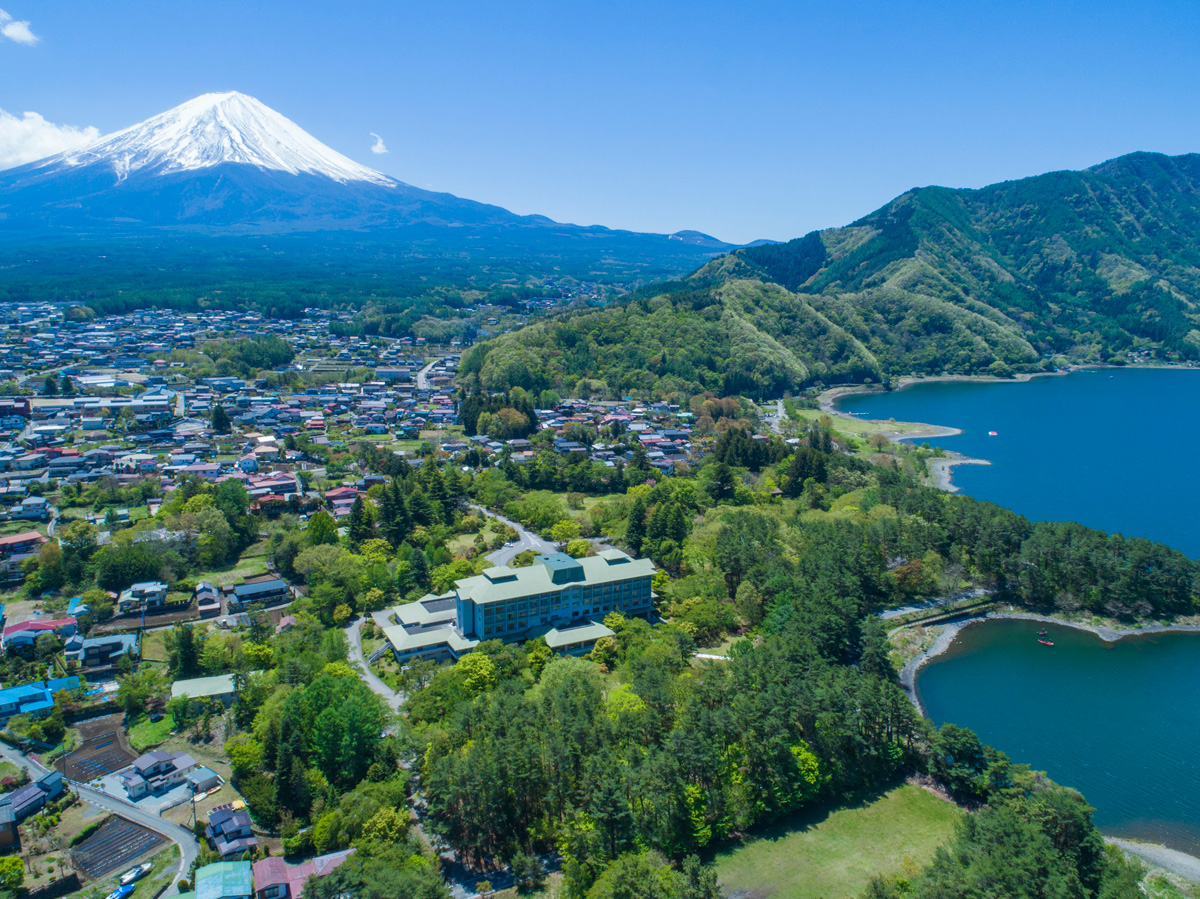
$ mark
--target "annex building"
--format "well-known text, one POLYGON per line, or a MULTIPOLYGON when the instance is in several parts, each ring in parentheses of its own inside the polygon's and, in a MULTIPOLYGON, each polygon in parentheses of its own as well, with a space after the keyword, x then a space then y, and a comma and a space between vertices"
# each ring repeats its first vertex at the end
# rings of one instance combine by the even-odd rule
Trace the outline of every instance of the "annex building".
POLYGON ((543 636, 552 650, 568 653, 586 653, 602 636, 612 636, 612 631, 602 624, 604 616, 616 610, 627 616, 645 616, 654 610, 651 582, 655 570, 650 560, 636 559, 617 549, 607 549, 590 558, 575 559, 561 552, 536 556, 533 565, 518 569, 496 567, 456 582, 454 590, 440 596, 430 595, 392 610, 383 631, 395 656, 401 664, 415 658, 455 658, 474 649, 483 640, 497 639, 513 643, 543 636))

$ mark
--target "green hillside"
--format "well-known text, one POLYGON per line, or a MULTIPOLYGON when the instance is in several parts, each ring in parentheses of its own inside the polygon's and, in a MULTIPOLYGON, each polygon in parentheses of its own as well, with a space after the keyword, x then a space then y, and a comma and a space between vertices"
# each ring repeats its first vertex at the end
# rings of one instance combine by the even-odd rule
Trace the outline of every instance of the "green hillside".
POLYGON ((1055 355, 1082 362, 1123 360, 1130 351, 1146 349, 1160 359, 1200 358, 1200 154, 1176 157, 1138 153, 1080 172, 1057 172, 969 191, 935 187, 915 189, 845 228, 814 232, 789 243, 742 249, 709 263, 685 279, 635 295, 620 305, 546 321, 477 348, 466 361, 487 388, 525 387, 607 395, 715 392, 769 396, 802 386, 884 379, 912 373, 1009 373, 1044 369, 1055 355))

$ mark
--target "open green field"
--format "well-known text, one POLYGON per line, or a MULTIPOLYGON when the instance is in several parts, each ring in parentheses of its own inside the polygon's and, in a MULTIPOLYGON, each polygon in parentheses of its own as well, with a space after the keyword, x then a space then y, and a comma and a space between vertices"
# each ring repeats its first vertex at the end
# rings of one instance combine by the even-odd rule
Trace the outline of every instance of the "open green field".
POLYGON ((205 581, 217 587, 241 582, 245 578, 256 577, 267 573, 267 552, 265 542, 259 541, 248 548, 242 555, 236 564, 228 568, 203 571, 193 576, 196 581, 205 581))
POLYGON ((727 894, 745 892, 764 899, 848 899, 860 895, 875 875, 899 873, 906 858, 921 866, 931 860, 936 848, 949 840, 961 811, 919 787, 904 784, 857 805, 818 810, 786 822, 715 858, 719 879, 727 894))
MULTIPOLYGON (((929 431, 931 426, 926 424, 909 422, 863 420, 846 416, 830 416, 834 430, 848 435, 863 437, 876 433, 897 434, 918 434, 929 431)), ((813 409, 801 409, 796 411, 803 421, 818 421, 829 413, 813 409)))
POLYGON ((159 722, 151 722, 148 715, 143 715, 136 723, 129 727, 127 731, 130 745, 139 752, 145 752, 150 748, 158 745, 166 740, 174 729, 174 722, 170 716, 166 714, 159 722))

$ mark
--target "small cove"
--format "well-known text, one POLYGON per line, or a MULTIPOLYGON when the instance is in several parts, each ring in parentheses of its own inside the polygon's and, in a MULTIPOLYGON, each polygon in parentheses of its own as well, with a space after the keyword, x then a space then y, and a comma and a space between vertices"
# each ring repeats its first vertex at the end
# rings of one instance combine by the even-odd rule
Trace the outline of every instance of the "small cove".
POLYGON ((1108 835, 1164 844, 1200 856, 1200 705, 1195 701, 1200 681, 1200 634, 1172 633, 1128 637, 1111 644, 1081 629, 1017 620, 995 620, 973 625, 961 632, 947 652, 931 661, 917 676, 917 689, 928 716, 937 724, 949 721, 974 729, 983 740, 1006 752, 1012 759, 1046 771, 1059 782, 1079 789, 1096 809, 1095 822, 1108 835), (1054 647, 1041 646, 1035 635, 1046 626, 1054 647))
MULTIPOLYGON (((1194 700, 1200 687, 1200 634, 1135 635, 1111 644, 1086 631, 1049 624, 1053 648, 1037 644, 1038 623, 1002 619, 971 626, 918 673, 916 689, 931 720, 966 725, 1008 755, 1082 791, 1096 810, 1096 822, 1107 835, 1159 843, 1200 856, 1200 705, 1194 700)), ((1193 465, 1191 449, 1200 439, 1200 371, 1184 369, 1097 369, 1021 382, 925 382, 892 393, 843 397, 837 408, 864 418, 919 422, 961 429, 962 434, 928 439, 930 444, 993 463, 987 466, 957 466, 953 483, 968 495, 1002 504, 1034 520, 1073 520, 1112 532, 1160 540, 1194 557, 1200 556, 1196 509, 1200 501, 1200 467, 1193 465)))

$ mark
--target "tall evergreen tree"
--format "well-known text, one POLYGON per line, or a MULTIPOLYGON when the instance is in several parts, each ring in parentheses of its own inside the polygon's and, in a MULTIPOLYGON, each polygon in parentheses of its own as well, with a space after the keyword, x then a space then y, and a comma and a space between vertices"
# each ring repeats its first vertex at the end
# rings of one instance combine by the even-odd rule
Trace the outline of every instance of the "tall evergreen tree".
POLYGON ((410 577, 415 585, 422 588, 428 588, 430 581, 430 572, 428 559, 422 550, 416 549, 412 554, 409 560, 410 570, 410 577))
POLYGON ((642 545, 646 538, 646 519, 647 505, 644 496, 638 494, 633 502, 625 535, 625 542, 634 556, 640 555, 642 551, 642 545))
POLYGON ((210 425, 213 431, 218 434, 227 434, 231 433, 232 425, 228 414, 219 402, 212 409, 210 425))
POLYGON ((361 495, 355 499, 350 511, 348 525, 348 539, 352 548, 357 549, 366 540, 373 536, 373 523, 367 512, 365 501, 361 495))

